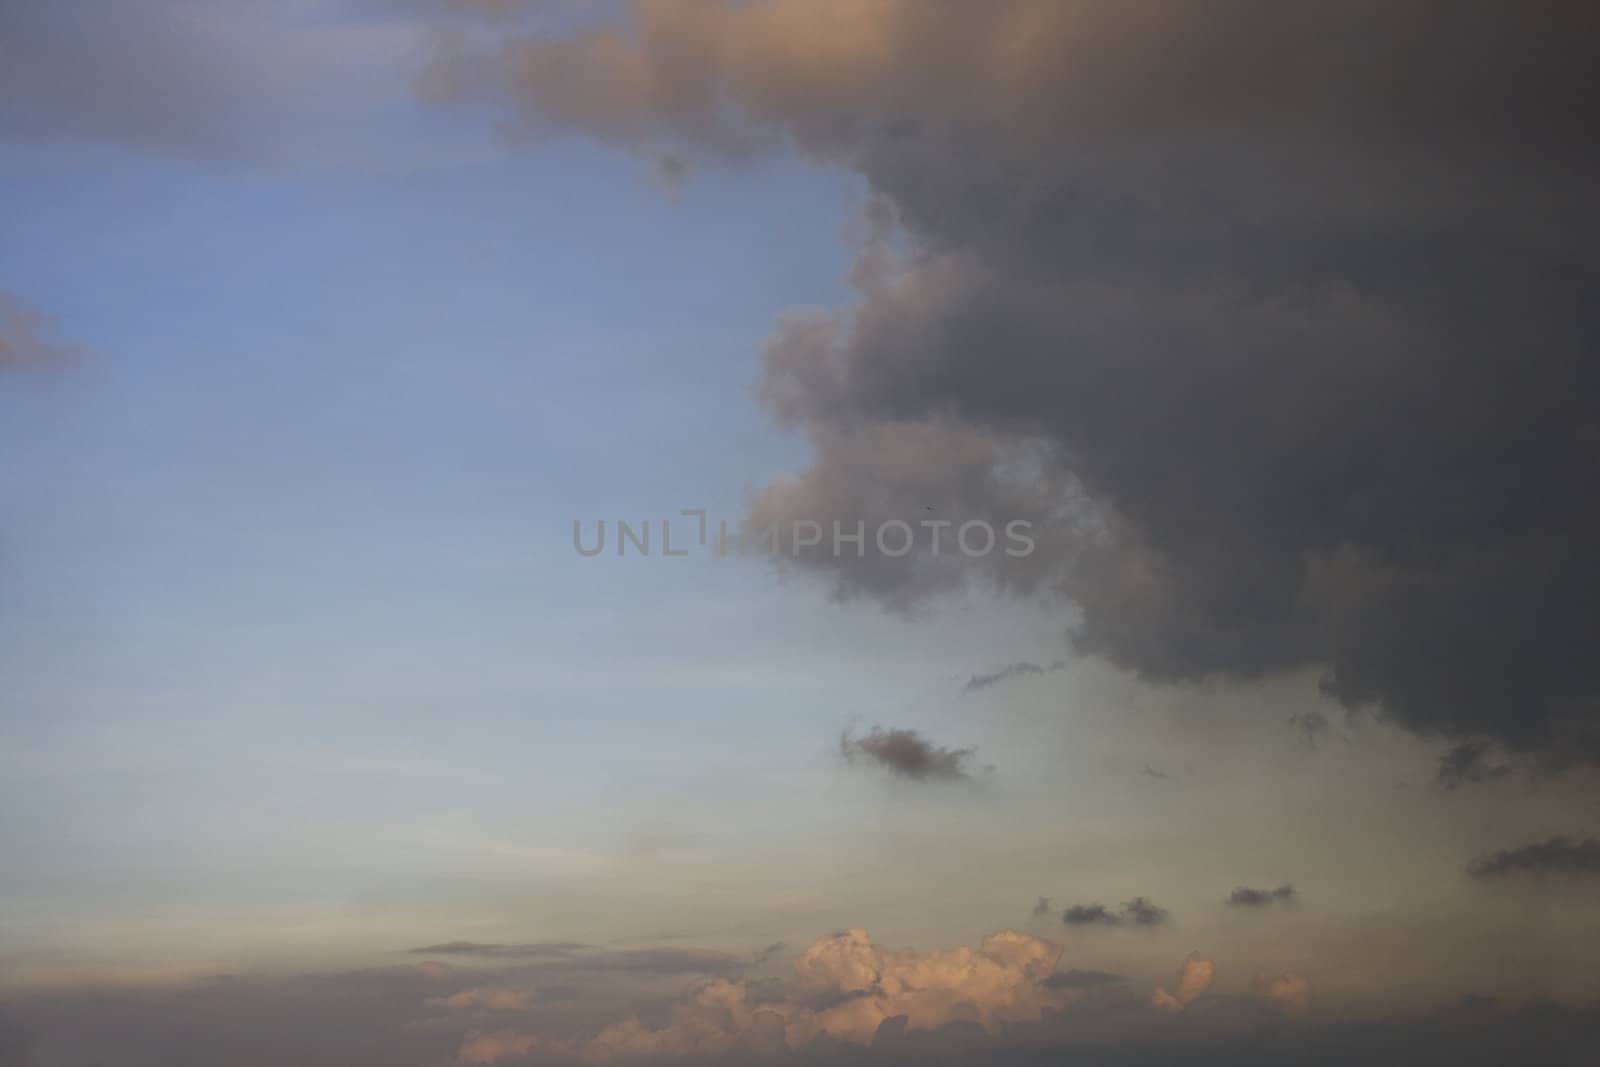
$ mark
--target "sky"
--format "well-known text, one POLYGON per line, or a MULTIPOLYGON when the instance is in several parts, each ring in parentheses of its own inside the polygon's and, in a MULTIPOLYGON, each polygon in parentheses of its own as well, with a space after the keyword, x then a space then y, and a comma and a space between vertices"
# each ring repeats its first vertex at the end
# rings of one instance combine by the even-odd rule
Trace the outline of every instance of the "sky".
POLYGON ((0 1067, 796 1062, 1589 1063, 1600 1046, 1600 560, 1596 152, 1583 99, 1600 24, 1586 5, 1165 3, 891 0, 285 0, 0 1, 0 1067))

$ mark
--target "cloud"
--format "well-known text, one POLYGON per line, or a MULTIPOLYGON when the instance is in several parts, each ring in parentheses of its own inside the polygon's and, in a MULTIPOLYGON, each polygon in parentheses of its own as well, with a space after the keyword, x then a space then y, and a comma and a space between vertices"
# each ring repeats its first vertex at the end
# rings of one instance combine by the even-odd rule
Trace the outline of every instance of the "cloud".
POLYGON ((1115 912, 1098 903, 1076 905, 1066 908, 1061 915, 1063 923, 1070 926, 1088 926, 1099 925, 1116 926, 1125 924, 1144 927, 1150 927, 1165 924, 1170 916, 1167 910, 1157 906, 1141 895, 1126 902, 1115 912))
POLYGON ((752 954, 751 961, 753 965, 760 965, 775 959, 784 952, 787 947, 786 943, 779 941, 770 944, 752 954))
POLYGON ((1074 905, 1065 909, 1062 914, 1063 923, 1074 926, 1095 925, 1114 925, 1120 922, 1119 917, 1103 905, 1096 903, 1084 905, 1074 905))
POLYGON ((586 970, 657 975, 702 974, 739 974, 748 963, 745 957, 717 950, 696 948, 660 947, 604 953, 582 958, 575 965, 586 970))
POLYGON ((1311 711, 1292 714, 1288 720, 1289 725, 1301 735, 1307 747, 1313 750, 1317 749, 1322 738, 1331 732, 1348 742, 1348 738, 1335 732, 1328 717, 1321 711, 1313 710, 1311 711))
POLYGON ((1498 851, 1475 861, 1468 868, 1469 875, 1479 879, 1494 878, 1523 873, 1534 874, 1582 875, 1600 874, 1600 838, 1588 838, 1578 842, 1563 836, 1555 836, 1546 841, 1498 851))
POLYGON ((1143 897, 1137 897, 1122 906, 1122 916, 1136 925, 1147 926, 1161 925, 1167 921, 1169 914, 1166 910, 1155 905, 1143 897))
POLYGON ((1061 1006, 1067 994, 1047 984, 1061 952, 1053 944, 1007 930, 987 937, 976 951, 966 948, 918 953, 875 945, 864 930, 853 929, 816 941, 795 961, 792 980, 776 994, 759 994, 748 984, 723 980, 707 981, 671 1007, 661 1023, 633 1017, 609 1024, 585 1039, 550 1039, 532 1032, 503 1029, 465 1034, 458 1056, 461 1064, 493 1063, 537 1053, 592 1062, 620 1059, 743 1056, 805 1049, 823 1041, 869 1047, 885 1028, 902 1034, 966 1023, 992 1034, 1008 1024, 1040 1021, 1047 1009, 1061 1006))
POLYGON ((1278 975, 1257 974, 1253 984, 1258 994, 1291 1015, 1300 1016, 1309 1012, 1311 999, 1311 983, 1301 975, 1286 972, 1278 975))
POLYGON ((1032 911, 1032 916, 1036 918, 1050 915, 1053 911, 1051 898, 1042 896, 1037 898, 1036 903, 1032 911))
POLYGON ((68 362, 78 357, 78 348, 54 338, 50 322, 45 316, 13 297, 0 291, 0 368, 42 367, 68 362))
POLYGON ((963 687, 963 692, 970 693, 983 690, 1010 679, 1028 675, 1040 675, 1062 669, 1065 664, 1061 661, 1055 661, 1047 668, 1029 661, 1018 661, 1000 668, 992 672, 972 675, 963 687))
POLYGON ((1251 909, 1257 909, 1277 904, 1292 904, 1298 897, 1293 885, 1287 883, 1272 889, 1258 889, 1241 886, 1234 888, 1229 897, 1227 902, 1230 907, 1251 909))
POLYGON ((1172 1014, 1179 1014, 1185 1011, 1190 1004, 1209 989, 1215 978, 1216 968, 1212 961, 1192 952, 1184 961, 1179 970, 1176 993, 1159 987, 1153 992, 1151 1003, 1157 1010, 1172 1014))
POLYGON ((1588 1063, 1600 1034, 1600 1010, 1533 1002, 1523 1007, 1477 998, 1438 1011, 1314 1022, 1307 1015, 1311 984, 1295 974, 1258 973, 1250 997, 1212 993, 1215 968, 1198 955, 1186 960, 1156 1014, 1115 976, 1089 971, 1056 971, 1060 950, 1045 941, 1003 931, 972 947, 918 951, 885 947, 856 929, 817 940, 796 962, 786 981, 745 982, 712 977, 667 995, 637 995, 651 984, 588 986, 578 1001, 555 1001, 538 986, 517 1005, 521 976, 508 969, 477 970, 432 963, 334 973, 225 976, 147 986, 9 990, 0 1014, 0 1063, 7 1067, 67 1063, 122 1067, 227 1063, 231 1067, 381 1067, 401 1063, 576 1067, 581 1064, 691 1062, 726 1067, 771 1061, 809 1067, 968 1062, 1020 1067, 1065 1063, 1114 1063, 1132 1067, 1264 1067, 1285 1063, 1337 1067, 1357 1062, 1491 1067, 1509 1063, 1588 1063))
POLYGON ((1441 788, 1452 790, 1466 785, 1481 784, 1497 780, 1510 774, 1513 769, 1510 763, 1496 753, 1494 746, 1483 740, 1474 739, 1463 741, 1453 746, 1440 757, 1436 781, 1441 788))
POLYGON ((412 954, 442 956, 462 956, 500 959, 543 958, 548 957, 569 958, 589 947, 581 943, 565 942, 545 942, 518 944, 484 943, 465 941, 453 941, 407 950, 412 954))
POLYGON ((865 737, 855 738, 848 731, 840 737, 840 753, 848 763, 863 762, 885 768, 898 777, 921 781, 945 781, 964 780, 970 777, 967 764, 976 751, 973 747, 953 749, 935 745, 914 730, 874 728, 865 737))
POLYGON ((759 0, 747 3, 642 3, 579 30, 505 34, 489 52, 446 58, 460 91, 535 133, 580 131, 652 157, 665 147, 712 162, 789 149, 863 176, 880 206, 852 277, 853 307, 785 319, 766 346, 759 394, 776 420, 811 439, 812 465, 765 488, 752 519, 871 520, 922 513, 1033 523, 1038 549, 1025 557, 819 553, 788 562, 829 580, 835 593, 903 608, 971 583, 1071 602, 1072 643, 1153 682, 1246 679, 1317 665, 1328 695, 1426 736, 1487 739, 1554 764, 1600 761, 1600 616, 1600 499, 1572 488, 1600 482, 1600 366, 1592 358, 1600 224, 1590 199, 1600 160, 1581 101, 1600 32, 1587 7, 1357 1, 1331 21, 1312 8, 1254 0, 1117 4, 1044 0, 948 7, 893 0, 759 0))
POLYGON ((1102 971, 1074 969, 1051 974, 1044 983, 1047 988, 1058 989, 1081 989, 1096 988, 1119 983, 1126 981, 1125 976, 1102 971))
POLYGON ((506 1013, 524 1013, 531 1009, 537 998, 535 993, 524 990, 489 987, 475 987, 429 1001, 429 1004, 452 1012, 473 1015, 482 1015, 506 1013))

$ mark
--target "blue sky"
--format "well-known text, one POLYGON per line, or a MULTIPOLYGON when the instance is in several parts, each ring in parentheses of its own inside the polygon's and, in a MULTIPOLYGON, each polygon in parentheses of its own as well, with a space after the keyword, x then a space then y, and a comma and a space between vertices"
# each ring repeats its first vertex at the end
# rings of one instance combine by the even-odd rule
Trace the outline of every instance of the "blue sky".
POLYGON ((477 159, 389 169, 217 167, 70 141, 3 149, 0 287, 47 311, 85 354, 78 362, 20 379, 0 397, 0 450, 27 460, 6 465, 3 646, 4 821, 12 943, 40 951, 101 915, 127 922, 270 912, 273 924, 344 908, 399 871, 423 884, 501 875, 470 868, 492 847, 547 848, 557 873, 576 839, 655 832, 649 806, 670 796, 681 833, 725 830, 725 795, 827 778, 835 732, 896 706, 1011 651, 1005 636, 964 638, 963 660, 929 679, 923 657, 931 635, 866 607, 848 611, 750 561, 579 559, 571 549, 571 522, 660 520, 690 506, 737 524, 749 493, 804 458, 804 443, 774 429, 751 397, 758 351, 780 312, 841 301, 860 183, 804 164, 766 162, 667 188, 637 159, 573 139, 519 152, 488 136, 477 159), (409 825, 461 872, 425 876, 386 846, 379 857, 345 858, 353 842, 409 825), (760 771, 740 769, 739 747, 755 742, 775 755, 760 771))

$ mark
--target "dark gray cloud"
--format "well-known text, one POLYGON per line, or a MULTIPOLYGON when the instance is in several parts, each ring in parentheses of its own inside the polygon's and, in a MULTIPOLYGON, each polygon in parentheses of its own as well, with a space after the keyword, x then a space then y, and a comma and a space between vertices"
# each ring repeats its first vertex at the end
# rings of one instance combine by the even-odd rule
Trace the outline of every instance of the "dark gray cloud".
POLYGON ((1600 874, 1600 838, 1589 838, 1579 841, 1557 835, 1546 841, 1498 851, 1470 864, 1468 872, 1474 878, 1495 878, 1524 873, 1533 874, 1592 875, 1600 874))
POLYGON ((1097 925, 1114 925, 1120 922, 1119 916, 1100 903, 1068 906, 1062 913, 1062 923, 1074 926, 1097 925))
POLYGON ((1277 904, 1289 904, 1296 901, 1297 893, 1293 885, 1287 883, 1272 889, 1259 889, 1241 886, 1235 888, 1231 893, 1227 902, 1230 907, 1241 908, 1261 908, 1277 904))
POLYGON ((1436 781, 1438 785, 1446 789, 1455 789, 1466 785, 1481 784, 1497 780, 1510 774, 1514 768, 1489 742, 1479 739, 1469 739, 1452 746, 1440 758, 1436 781))
POLYGON ((643 7, 612 30, 507 38, 502 53, 461 64, 472 86, 537 131, 580 130, 638 148, 728 159, 787 145, 865 176, 879 204, 854 272, 855 307, 786 320, 767 346, 759 395, 779 421, 810 436, 814 464, 759 496, 753 519, 880 519, 921 515, 1034 521, 1039 549, 1024 558, 821 553, 792 563, 827 577, 840 597, 866 596, 899 608, 971 582, 1070 600, 1073 643, 1151 681, 1243 678, 1320 665, 1327 694, 1426 736, 1487 739, 1554 764, 1600 761, 1600 497, 1584 489, 1600 482, 1599 218, 1592 201, 1600 154, 1585 106, 1600 29, 1593 4, 1356 0, 1337 11, 1259 0, 1114 4, 1045 0, 983 5, 860 4, 802 18, 800 0, 750 3, 643 7))
POLYGON ((875 728, 863 737, 855 737, 847 732, 840 737, 840 753, 846 761, 852 763, 862 762, 889 770, 896 776, 919 781, 941 781, 962 780, 969 777, 968 764, 976 750, 972 747, 955 749, 939 746, 923 737, 916 730, 875 728))
POLYGON ((1042 896, 1037 898, 1036 903, 1032 911, 1033 917, 1040 917, 1049 915, 1053 912, 1051 898, 1042 896))
POLYGON ((76 358, 79 353, 77 348, 55 337, 50 321, 42 314, 6 293, 0 292, 0 368, 15 367, 40 367, 63 363, 76 358))
POLYGON ((1125 976, 1096 970, 1071 969, 1053 973, 1042 983, 1049 989, 1092 989, 1127 981, 1125 976))
POLYGON ((410 949, 409 953, 419 955, 474 957, 490 959, 569 958, 589 947, 581 943, 565 942, 546 942, 514 944, 453 941, 410 949))
POLYGON ((1121 914, 1125 920, 1139 926, 1152 926, 1164 924, 1170 918, 1167 910, 1157 906, 1143 897, 1137 897, 1122 906, 1121 914))
POLYGON ((1161 925, 1167 922, 1170 916, 1167 910, 1156 905, 1141 895, 1126 902, 1114 911, 1099 903, 1083 904, 1067 907, 1062 914, 1062 923, 1071 926, 1093 926, 1097 925, 1114 926, 1127 925, 1150 927, 1161 925))
POLYGON ((1047 668, 1028 661, 1018 661, 991 672, 972 675, 962 688, 964 692, 969 693, 983 690, 1010 679, 1031 675, 1040 675, 1062 669, 1065 664, 1061 661, 1052 662, 1047 668))

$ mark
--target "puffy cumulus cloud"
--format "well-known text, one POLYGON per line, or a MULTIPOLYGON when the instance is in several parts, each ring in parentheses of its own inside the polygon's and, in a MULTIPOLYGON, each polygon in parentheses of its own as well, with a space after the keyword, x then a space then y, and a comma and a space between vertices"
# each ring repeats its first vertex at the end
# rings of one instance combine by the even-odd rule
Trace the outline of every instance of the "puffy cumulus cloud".
POLYGON ((0 368, 46 366, 68 361, 78 356, 78 349, 56 338, 47 317, 10 295, 0 292, 0 368))
POLYGON ((1070 601, 1073 642, 1151 681, 1252 677, 1321 664, 1328 694, 1428 736, 1482 738, 1554 763, 1600 760, 1600 616, 1600 498, 1579 488, 1600 482, 1600 364, 1592 358, 1600 221, 1591 201, 1600 155, 1584 105, 1600 30, 1594 5, 1358 0, 1336 10, 1260 0, 929 4, 914 0, 644 0, 577 30, 506 32, 487 54, 446 54, 439 84, 497 105, 532 130, 579 130, 643 152, 731 159, 784 146, 863 174, 881 206, 854 271, 855 306, 786 320, 768 343, 759 393, 776 418, 810 436, 814 463, 759 495, 752 518, 856 521, 923 515, 1032 523, 1038 549, 1024 556, 815 552, 790 563, 824 575, 838 593, 904 607, 972 581, 1070 601))
POLYGON ((1258 889, 1242 886, 1238 886, 1231 892, 1227 902, 1230 907, 1249 909, 1260 909, 1276 904, 1286 905, 1294 903, 1297 898, 1297 893, 1293 885, 1287 883, 1272 889, 1258 889))
POLYGON ((1309 1012, 1311 999, 1311 985, 1308 979, 1300 975, 1286 972, 1278 975, 1258 974, 1254 982, 1254 986, 1259 995, 1291 1015, 1302 1016, 1309 1012))
POLYGON ((991 1033, 1011 1024, 1037 1023, 1047 1010, 1064 1004, 1070 987, 1050 982, 1061 949, 1033 936, 1005 930, 985 938, 977 950, 965 947, 921 953, 878 946, 864 930, 853 929, 816 941, 795 961, 791 980, 776 992, 765 986, 722 979, 705 981, 670 1009, 664 1022, 655 1025, 635 1017, 610 1024, 586 1039, 553 1039, 509 1029, 474 1030, 465 1036, 458 1055, 462 1063, 495 1063, 536 1054, 597 1062, 622 1058, 703 1057, 806 1049, 823 1040, 867 1047, 884 1029, 899 1034, 935 1030, 954 1024, 973 1024, 991 1033))
POLYGON ((863 763, 886 769, 896 776, 919 781, 944 781, 963 780, 970 777, 968 765, 976 750, 970 747, 953 749, 936 745, 914 730, 876 728, 858 739, 847 732, 840 737, 840 753, 847 763, 863 763))
POLYGON ((1600 875, 1600 838, 1590 838, 1578 841, 1562 836, 1555 836, 1546 841, 1498 851, 1474 861, 1467 871, 1473 878, 1490 879, 1519 874, 1600 875))
POLYGON ((1176 992, 1170 992, 1160 986, 1152 993, 1151 1004, 1157 1010, 1171 1014, 1180 1014, 1194 1001, 1210 988, 1215 978, 1216 970, 1214 962, 1195 953, 1191 953, 1183 962, 1179 970, 1176 992))

